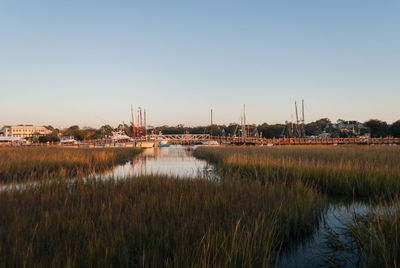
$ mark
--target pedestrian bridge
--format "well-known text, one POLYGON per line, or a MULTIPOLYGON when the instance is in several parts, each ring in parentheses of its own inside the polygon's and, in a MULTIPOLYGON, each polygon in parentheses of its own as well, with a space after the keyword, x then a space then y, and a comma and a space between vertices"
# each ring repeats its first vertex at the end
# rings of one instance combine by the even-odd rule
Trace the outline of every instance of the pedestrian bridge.
POLYGON ((207 142, 211 139, 209 134, 164 134, 166 135, 160 134, 162 135, 150 135, 146 137, 146 140, 153 141, 164 141, 170 143, 188 144, 197 143, 207 142))
POLYGON ((150 145, 156 147, 159 143, 178 144, 186 145, 195 144, 204 144, 215 145, 219 144, 224 145, 244 145, 267 146, 308 145, 332 145, 349 144, 372 145, 400 145, 400 138, 395 138, 391 137, 385 138, 363 138, 359 137, 353 138, 275 138, 271 139, 247 137, 229 137, 211 136, 208 134, 168 134, 166 135, 151 135, 143 137, 139 137, 126 139, 112 139, 112 138, 93 140, 81 141, 75 141, 71 143, 50 142, 48 143, 33 143, 27 144, 7 142, 8 143, 0 143, 0 147, 7 146, 56 146, 102 148, 105 147, 143 147, 142 144, 150 145))

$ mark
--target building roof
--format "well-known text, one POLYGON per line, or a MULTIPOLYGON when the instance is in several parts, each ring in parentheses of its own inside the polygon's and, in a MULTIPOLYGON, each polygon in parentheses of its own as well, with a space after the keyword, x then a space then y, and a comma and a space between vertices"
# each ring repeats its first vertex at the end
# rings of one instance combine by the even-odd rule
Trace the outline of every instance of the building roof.
POLYGON ((7 136, 3 137, 0 137, 0 142, 9 141, 23 141, 24 139, 22 138, 7 136))

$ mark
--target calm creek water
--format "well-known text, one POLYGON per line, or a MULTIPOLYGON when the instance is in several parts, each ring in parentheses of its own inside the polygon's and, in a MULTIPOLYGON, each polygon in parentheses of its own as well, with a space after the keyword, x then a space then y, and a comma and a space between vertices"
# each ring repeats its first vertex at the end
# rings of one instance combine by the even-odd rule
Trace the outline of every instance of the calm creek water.
POLYGON ((152 175, 166 175, 179 178, 197 178, 218 179, 218 176, 213 166, 204 161, 193 157, 192 152, 195 148, 195 146, 186 146, 174 145, 169 147, 161 147, 157 149, 151 148, 146 149, 140 154, 125 164, 116 166, 113 170, 105 174, 100 175, 101 178, 124 178, 133 176, 152 175))
POLYGON ((322 218, 312 237, 290 253, 283 253, 277 267, 357 267, 360 265, 358 256, 355 250, 351 251, 340 249, 333 245, 329 235, 334 235, 336 240, 347 247, 354 246, 346 234, 347 230, 346 223, 350 221, 354 212, 360 215, 367 215, 370 211, 370 207, 362 202, 331 202, 322 216, 322 218))

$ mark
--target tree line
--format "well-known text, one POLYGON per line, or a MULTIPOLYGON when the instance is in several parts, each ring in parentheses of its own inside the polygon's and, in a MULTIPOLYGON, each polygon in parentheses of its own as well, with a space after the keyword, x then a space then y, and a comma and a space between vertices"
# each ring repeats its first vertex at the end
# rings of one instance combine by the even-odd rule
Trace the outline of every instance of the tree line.
MULTIPOLYGON (((113 131, 122 131, 128 133, 132 133, 132 127, 127 125, 120 124, 116 129, 109 125, 104 125, 97 129, 90 127, 80 128, 77 124, 62 130, 54 128, 51 126, 46 126, 53 133, 38 138, 40 142, 55 141, 59 141, 61 135, 68 135, 72 136, 77 140, 99 139, 111 136, 113 131)), ((208 134, 218 136, 240 136, 241 126, 235 122, 227 125, 217 125, 217 124, 205 126, 188 127, 181 124, 176 126, 167 126, 149 127, 146 132, 156 134, 208 134)), ((400 137, 400 119, 392 124, 376 119, 371 119, 363 123, 366 128, 361 131, 361 135, 369 133, 371 137, 400 137)), ((265 138, 276 138, 280 137, 286 124, 272 124, 264 123, 258 125, 254 124, 246 125, 246 133, 250 136, 261 136, 265 138)), ((350 133, 343 133, 338 129, 326 127, 333 123, 327 118, 324 118, 305 124, 306 136, 316 136, 327 131, 332 137, 346 137, 350 133)))
MULTIPOLYGON (((174 126, 162 126, 154 128, 155 133, 161 132, 164 134, 182 134, 186 133, 193 134, 210 134, 218 136, 232 136, 236 135, 240 132, 241 126, 238 124, 233 123, 228 125, 213 125, 209 126, 187 127, 182 125, 174 126)), ((371 137, 400 137, 400 120, 397 121, 390 125, 387 122, 376 119, 371 119, 363 123, 366 129, 361 130, 361 134, 370 134, 371 137)), ((326 127, 333 123, 327 118, 324 118, 305 124, 306 136, 316 136, 325 132, 329 133, 333 137, 344 137, 352 134, 340 132, 340 129, 326 127)), ((264 123, 257 125, 253 124, 246 127, 246 130, 249 135, 260 135, 266 138, 276 138, 280 137, 286 124, 272 124, 264 123)), ((338 121, 344 121, 339 119, 338 121)))

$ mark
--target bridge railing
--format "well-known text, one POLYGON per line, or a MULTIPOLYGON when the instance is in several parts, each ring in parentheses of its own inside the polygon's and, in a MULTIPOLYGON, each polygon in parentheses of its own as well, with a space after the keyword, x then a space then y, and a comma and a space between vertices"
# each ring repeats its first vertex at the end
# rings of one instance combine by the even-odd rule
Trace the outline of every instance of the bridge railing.
POLYGON ((400 138, 386 137, 388 138, 306 138, 271 138, 273 139, 250 137, 245 138, 239 137, 233 137, 211 136, 206 134, 202 135, 192 134, 181 134, 177 135, 152 135, 144 137, 139 137, 132 139, 117 139, 108 138, 65 143, 56 142, 36 143, 25 144, 17 143, 0 143, 0 147, 83 147, 87 147, 91 148, 98 147, 102 147, 133 146, 137 143, 148 141, 158 142, 159 141, 167 141, 173 143, 189 144, 203 142, 216 141, 222 144, 231 144, 268 145, 316 145, 320 144, 324 145, 335 144, 368 144, 372 145, 387 144, 400 144, 400 138))
POLYGON ((224 137, 212 136, 210 140, 216 141, 221 143, 242 144, 258 144, 269 145, 267 144, 276 145, 304 145, 327 144, 400 144, 400 138, 387 137, 385 138, 361 138, 357 137, 353 138, 271 138, 273 139, 250 137, 245 138, 239 137, 224 137))
POLYGON ((150 135, 146 137, 150 140, 161 141, 195 141, 193 142, 202 141, 206 141, 210 140, 210 135, 208 134, 167 134, 163 135, 150 135))

